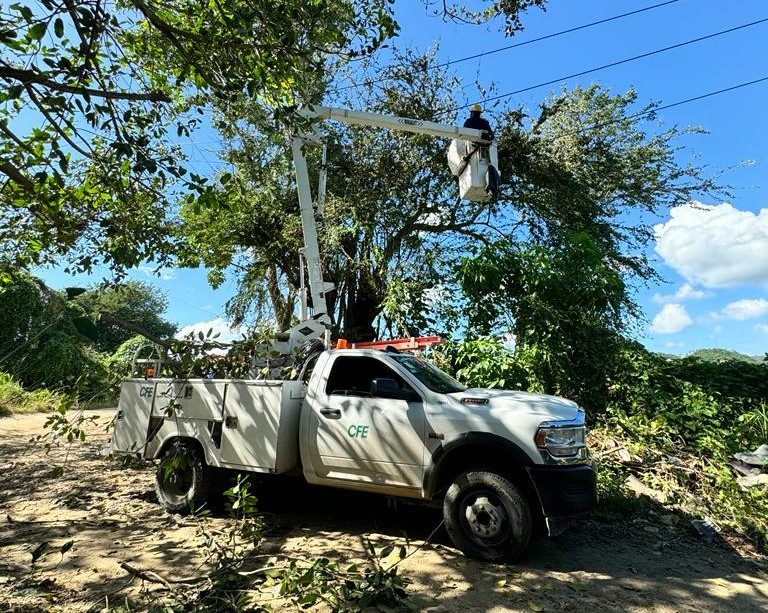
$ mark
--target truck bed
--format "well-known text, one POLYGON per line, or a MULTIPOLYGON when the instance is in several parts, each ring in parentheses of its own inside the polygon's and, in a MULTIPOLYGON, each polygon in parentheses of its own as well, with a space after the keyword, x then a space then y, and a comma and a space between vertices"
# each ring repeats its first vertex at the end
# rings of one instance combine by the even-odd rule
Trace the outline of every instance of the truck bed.
POLYGON ((298 432, 301 401, 305 393, 303 382, 227 379, 125 379, 122 384, 117 416, 112 437, 112 450, 116 453, 140 455, 148 459, 158 458, 167 442, 176 437, 189 437, 201 442, 208 465, 250 471, 276 473, 287 472, 298 465, 298 432))

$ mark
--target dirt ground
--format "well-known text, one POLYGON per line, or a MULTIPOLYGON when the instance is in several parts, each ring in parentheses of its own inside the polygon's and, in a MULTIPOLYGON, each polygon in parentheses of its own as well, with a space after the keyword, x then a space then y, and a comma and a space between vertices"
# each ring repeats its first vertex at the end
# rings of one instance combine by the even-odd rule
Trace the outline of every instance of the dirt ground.
MULTIPOLYGON (((161 572, 165 577, 185 577, 201 571, 199 521, 212 527, 226 525, 226 517, 180 518, 166 514, 154 500, 151 467, 126 468, 104 455, 108 437, 102 425, 92 429, 85 444, 53 449, 48 455, 28 443, 31 436, 42 432, 43 415, 0 418, 0 611, 100 611, 106 605, 143 590, 158 590, 158 586, 129 576, 118 564, 126 561, 139 568, 161 572), (31 554, 43 542, 49 543, 47 552, 33 567, 31 554), (72 547, 62 555, 59 550, 72 540, 72 547)), ((744 559, 722 544, 705 544, 685 529, 685 522, 662 512, 642 520, 585 519, 560 538, 537 540, 522 563, 511 565, 490 565, 467 559, 451 547, 442 531, 402 564, 402 574, 412 579, 408 590, 419 610, 434 612, 570 611, 745 612, 768 611, 768 575, 764 561, 744 559)), ((439 510, 412 506, 391 507, 385 498, 291 484, 279 484, 259 491, 261 510, 281 528, 265 539, 265 552, 277 551, 309 559, 321 555, 351 559, 361 556, 364 537, 381 546, 407 536, 415 547, 440 524, 439 510)), ((104 422, 112 417, 108 411, 99 414, 104 422)))

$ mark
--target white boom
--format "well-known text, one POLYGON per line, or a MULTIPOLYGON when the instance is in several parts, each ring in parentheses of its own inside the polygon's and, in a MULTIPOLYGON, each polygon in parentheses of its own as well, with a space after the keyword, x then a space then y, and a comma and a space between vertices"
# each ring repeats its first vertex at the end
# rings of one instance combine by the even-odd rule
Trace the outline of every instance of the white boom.
MULTIPOLYGON (((306 261, 311 299, 314 315, 305 319, 305 309, 302 307, 302 321, 279 336, 274 348, 282 353, 289 354, 306 341, 323 337, 330 328, 331 322, 327 309, 325 295, 334 288, 333 284, 324 281, 317 232, 317 218, 323 215, 325 192, 325 167, 321 172, 317 209, 313 204, 310 181, 304 149, 306 145, 319 145, 318 137, 305 134, 293 134, 291 141, 304 239, 303 257, 306 261)), ((415 133, 481 145, 489 145, 493 142, 483 131, 475 129, 417 119, 330 107, 319 106, 300 110, 301 115, 316 122, 334 120, 349 124, 415 133)), ((306 305, 306 294, 302 298, 302 305, 306 305)), ((465 163, 473 154, 467 153, 465 163)), ((304 279, 302 269, 300 277, 304 279)))
POLYGON ((315 107, 299 111, 305 117, 320 120, 335 120, 349 124, 384 128, 397 131, 403 131, 434 136, 440 138, 465 140, 485 144, 490 144, 492 139, 486 139, 481 130, 466 128, 417 119, 330 107, 315 107))

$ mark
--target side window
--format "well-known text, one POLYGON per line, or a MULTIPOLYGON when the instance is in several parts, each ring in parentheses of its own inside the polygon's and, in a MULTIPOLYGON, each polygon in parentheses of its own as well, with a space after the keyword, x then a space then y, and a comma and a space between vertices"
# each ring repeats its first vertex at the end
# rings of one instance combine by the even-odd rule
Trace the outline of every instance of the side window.
POLYGON ((371 381, 376 378, 385 378, 394 379, 401 388, 411 389, 397 373, 381 361, 371 357, 340 356, 334 362, 326 385, 326 395, 340 395, 370 397, 371 381))
POLYGON ((308 383, 311 376, 313 372, 317 362, 320 355, 319 352, 317 355, 310 357, 306 363, 303 368, 303 372, 300 374, 300 378, 304 383, 308 383))

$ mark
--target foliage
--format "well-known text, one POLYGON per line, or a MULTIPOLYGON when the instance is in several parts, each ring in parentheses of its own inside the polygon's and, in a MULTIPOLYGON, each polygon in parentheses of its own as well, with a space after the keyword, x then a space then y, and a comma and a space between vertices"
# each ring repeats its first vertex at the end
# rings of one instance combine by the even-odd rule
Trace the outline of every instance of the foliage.
POLYGON ((18 379, 26 388, 46 387, 53 390, 80 388, 86 396, 97 395, 106 374, 102 355, 87 346, 87 339, 79 332, 90 324, 87 314, 80 306, 67 300, 63 294, 52 290, 39 280, 29 275, 21 274, 15 277, 13 282, 0 287, 0 317, 4 323, 0 333, 0 363, 4 369, 18 379))
MULTIPOLYGON (((155 598, 150 602, 128 601, 112 611, 171 611, 184 612, 221 611, 227 613, 280 610, 289 604, 305 610, 319 604, 333 612, 359 612, 375 606, 378 610, 410 610, 405 587, 408 582, 399 575, 397 565, 408 554, 405 546, 388 545, 378 552, 371 543, 366 542, 366 562, 343 566, 325 557, 312 560, 297 559, 279 554, 272 556, 260 554, 259 549, 265 528, 265 520, 258 514, 257 501, 249 478, 238 475, 236 482, 224 492, 230 523, 225 529, 209 530, 206 521, 207 511, 196 511, 207 573, 196 579, 186 579, 183 591, 165 581, 170 594, 159 601, 155 598)), ((174 472, 185 470, 188 459, 183 446, 179 446, 160 465, 166 479, 172 479, 174 472)))
POLYGON ((0 417, 14 414, 40 412, 48 411, 59 405, 61 398, 60 394, 44 389, 29 391, 25 390, 12 376, 0 371, 0 417))
POLYGON ((212 3, 199 0, 129 0, 117 4, 91 0, 54 2, 29 0, 0 8, 0 80, 4 85, 0 99, 0 172, 7 179, 0 187, 0 214, 5 266, 37 266, 67 255, 75 270, 89 270, 100 261, 119 272, 144 260, 164 262, 174 249, 173 218, 166 211, 180 191, 205 200, 207 179, 186 171, 183 154, 171 141, 171 135, 188 136, 200 122, 209 98, 257 97, 283 116, 301 101, 312 100, 323 87, 328 63, 369 54, 398 31, 387 0, 322 0, 311 2, 272 0, 256 4, 239 0, 222 0, 212 3))
POLYGON ((586 231, 564 238, 559 248, 540 246, 517 247, 506 243, 496 243, 477 250, 474 256, 464 258, 459 269, 459 280, 464 293, 468 298, 469 326, 486 334, 503 324, 515 337, 517 359, 530 372, 529 383, 542 391, 571 397, 596 410, 601 410, 604 404, 603 373, 614 358, 617 344, 616 336, 623 328, 622 311, 628 300, 625 286, 618 273, 609 266, 595 240, 586 231))
POLYGON ((355 613, 367 610, 392 611, 414 610, 409 605, 405 588, 408 582, 397 573, 397 564, 406 557, 406 547, 389 545, 377 552, 371 542, 366 542, 368 559, 366 564, 353 564, 344 566, 325 557, 321 557, 308 564, 292 560, 279 576, 280 581, 275 591, 297 607, 306 608, 321 604, 327 606, 330 611, 341 613, 355 613), (395 553, 398 561, 392 563, 385 562, 395 553))
POLYGON ((519 15, 530 8, 535 7, 545 10, 547 0, 482 0, 480 8, 468 7, 462 4, 442 2, 442 13, 444 17, 460 22, 466 22, 479 24, 484 23, 502 15, 505 21, 505 34, 510 36, 523 29, 519 15))
MULTIPOLYGON (((445 261, 455 258, 466 241, 478 237, 483 217, 490 214, 490 204, 457 201, 454 181, 445 165, 445 142, 433 138, 366 127, 339 126, 328 122, 321 126, 328 149, 328 190, 320 235, 327 279, 337 287, 327 303, 339 333, 352 340, 370 338, 387 329, 396 334, 416 334, 433 324, 426 318, 424 292, 440 282, 445 261), (376 330, 383 304, 383 320, 376 330)), ((296 254, 303 243, 296 191, 290 154, 282 136, 275 140, 273 123, 258 104, 221 107, 220 129, 233 148, 224 155, 237 168, 220 193, 217 208, 203 208, 190 203, 182 209, 190 250, 188 264, 202 263, 217 270, 217 281, 233 263, 238 271, 239 295, 228 305, 236 322, 246 319, 264 320, 271 311, 279 328, 286 329, 294 312, 299 284, 296 254)), ((396 52, 393 65, 370 72, 373 81, 347 97, 332 102, 347 106, 363 106, 369 111, 428 119, 451 113, 456 99, 462 95, 457 78, 438 66, 434 51, 423 55, 396 52)), ((313 184, 319 170, 317 150, 306 146, 313 184)))
POLYGON ((638 429, 630 433, 612 421, 592 431, 590 435, 590 446, 598 455, 598 483, 602 510, 622 514, 647 511, 651 506, 651 501, 636 501, 624 483, 631 474, 639 477, 644 483, 664 496, 666 510, 675 513, 682 513, 693 519, 710 518, 718 528, 725 539, 740 548, 746 543, 764 553, 768 548, 768 489, 759 487, 742 489, 726 461, 727 457, 722 448, 698 449, 690 447, 677 438, 674 430, 663 434, 664 424, 655 424, 650 432, 638 429), (631 461, 627 463, 620 461, 614 452, 619 449, 627 450, 631 455, 631 461))
POLYGON ((106 361, 106 365, 109 370, 115 377, 120 379, 141 374, 136 372, 132 372, 132 366, 134 361, 134 357, 149 359, 161 359, 163 354, 163 349, 157 347, 140 335, 135 335, 124 341, 106 361))
MULTIPOLYGON (((586 411, 593 426, 589 443, 598 463, 598 487, 603 511, 625 513, 642 511, 624 483, 628 476, 635 475, 667 496, 669 509, 683 512, 695 518, 711 517, 729 539, 735 535, 764 551, 768 546, 768 491, 759 487, 742 490, 728 464, 729 455, 740 450, 750 450, 768 441, 768 365, 740 361, 706 362, 696 358, 668 359, 648 351, 638 343, 621 339, 612 364, 603 364, 604 384, 594 392, 605 396, 603 412, 586 411), (632 456, 630 461, 619 460, 618 449, 625 449, 632 456)), ((450 343, 437 354, 438 362, 468 385, 483 387, 507 387, 541 391, 536 368, 531 367, 529 354, 518 346, 513 352, 496 339, 487 337, 460 343, 450 343)))
POLYGON ((168 301, 165 294, 152 285, 139 281, 129 281, 118 285, 93 288, 77 296, 75 300, 96 322, 91 340, 97 350, 113 354, 121 344, 132 337, 133 333, 116 325, 98 320, 98 316, 103 310, 120 319, 139 326, 150 334, 161 339, 172 337, 178 327, 162 317, 168 306, 168 301))
POLYGON ((768 403, 762 401, 760 406, 742 413, 738 418, 737 430, 740 435, 742 444, 750 448, 765 444, 768 439, 768 403))
POLYGON ((482 387, 502 389, 523 389, 532 390, 535 386, 530 381, 530 374, 516 358, 512 350, 504 346, 500 339, 488 336, 461 342, 450 342, 438 348, 430 357, 440 367, 453 374, 463 383, 470 387, 482 387))
POLYGON ((689 354, 687 357, 699 359, 703 361, 716 362, 743 361, 754 363, 760 363, 764 361, 763 356, 751 356, 740 353, 736 351, 718 348, 708 348, 704 349, 699 349, 689 354))

